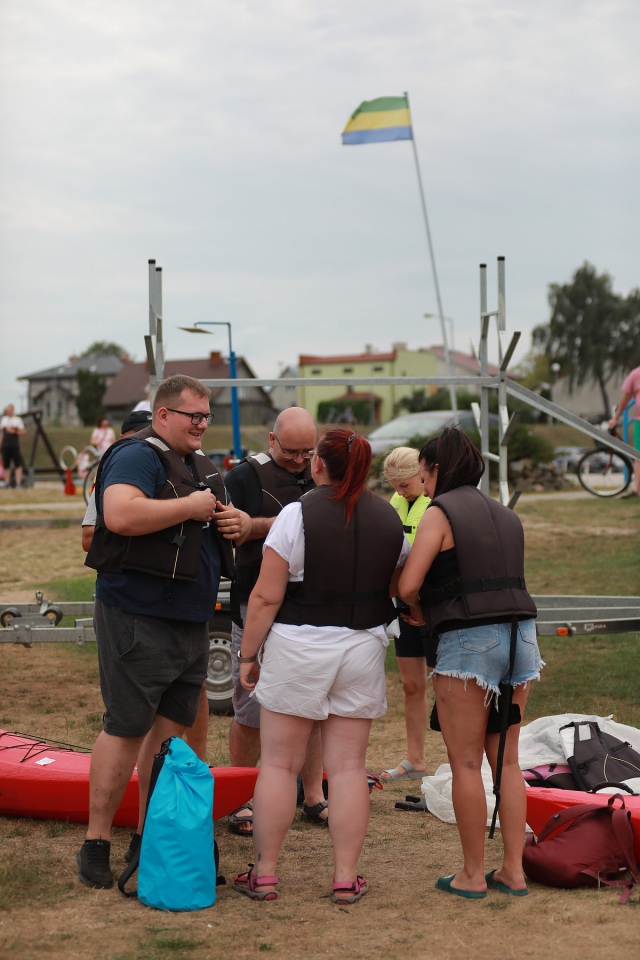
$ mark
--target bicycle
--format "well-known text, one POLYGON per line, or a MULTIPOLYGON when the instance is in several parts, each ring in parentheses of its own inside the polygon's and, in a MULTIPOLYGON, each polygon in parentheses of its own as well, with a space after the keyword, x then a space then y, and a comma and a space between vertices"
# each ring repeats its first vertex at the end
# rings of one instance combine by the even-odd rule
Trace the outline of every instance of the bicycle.
POLYGON ((86 473, 83 480, 83 494, 85 502, 88 504, 94 486, 98 468, 101 458, 96 452, 96 457, 88 465, 86 473))
MULTIPOLYGON (((625 455, 605 446, 601 443, 597 443, 595 448, 582 456, 577 465, 577 477, 582 487, 591 494, 603 498, 613 498, 625 492, 629 487, 633 477, 633 461, 625 455)), ((615 437, 619 436, 615 427, 610 433, 615 437)))

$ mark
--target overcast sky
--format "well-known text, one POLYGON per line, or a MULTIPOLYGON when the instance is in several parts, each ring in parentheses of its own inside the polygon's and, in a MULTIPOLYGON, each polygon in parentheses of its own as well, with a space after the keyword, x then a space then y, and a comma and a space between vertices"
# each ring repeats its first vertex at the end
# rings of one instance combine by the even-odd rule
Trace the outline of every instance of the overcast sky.
POLYGON ((448 0, 259 0, 3 0, 0 9, 1 96, 0 197, 0 403, 24 406, 25 386, 13 378, 65 361, 97 339, 117 341, 141 361, 148 324, 147 259, 163 267, 166 354, 173 360, 228 346, 224 327, 205 339, 175 329, 198 320, 231 321, 236 353, 245 356, 258 376, 270 377, 303 353, 361 352, 367 343, 383 351, 399 340, 413 348, 441 343, 438 322, 422 317, 437 306, 410 142, 342 147, 340 133, 359 102, 408 91, 445 315, 454 319, 455 346, 466 350, 479 331, 479 262, 488 263, 489 307, 496 306, 496 257, 506 256, 507 328, 524 333, 516 360, 530 348, 530 328, 549 319, 548 283, 566 282, 586 259, 613 277, 615 291, 625 294, 640 284, 639 6, 636 0, 448 0))

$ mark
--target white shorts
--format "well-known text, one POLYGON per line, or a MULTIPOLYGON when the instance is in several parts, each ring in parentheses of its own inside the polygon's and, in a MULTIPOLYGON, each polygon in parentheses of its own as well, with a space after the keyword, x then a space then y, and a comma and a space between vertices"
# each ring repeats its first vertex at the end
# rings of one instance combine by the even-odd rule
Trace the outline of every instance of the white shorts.
POLYGON ((259 679, 253 695, 269 711, 324 721, 330 714, 342 717, 376 719, 386 714, 385 645, 368 631, 354 631, 350 637, 331 644, 307 644, 282 637, 275 630, 271 630, 263 646, 259 679))

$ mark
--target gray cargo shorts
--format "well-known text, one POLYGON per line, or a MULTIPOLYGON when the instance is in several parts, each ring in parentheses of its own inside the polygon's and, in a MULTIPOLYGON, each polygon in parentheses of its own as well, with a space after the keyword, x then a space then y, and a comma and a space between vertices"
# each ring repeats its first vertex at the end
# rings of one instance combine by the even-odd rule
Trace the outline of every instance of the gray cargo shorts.
MULTIPOLYGON (((250 697, 250 693, 242 687, 239 678, 239 664, 237 660, 237 654, 241 647, 244 630, 233 623, 231 632, 232 640, 231 650, 233 686, 232 702, 234 710, 234 719, 240 724, 254 728, 260 728, 260 707, 256 700, 250 697)), ((240 605, 241 616, 244 624, 247 614, 247 605, 240 605)))
POLYGON ((133 738, 144 736, 151 729, 157 714, 183 727, 191 727, 196 720, 202 687, 207 674, 209 655, 208 624, 160 618, 130 613, 95 600, 94 623, 97 640, 101 691, 105 707, 103 726, 106 733, 115 736, 133 738))

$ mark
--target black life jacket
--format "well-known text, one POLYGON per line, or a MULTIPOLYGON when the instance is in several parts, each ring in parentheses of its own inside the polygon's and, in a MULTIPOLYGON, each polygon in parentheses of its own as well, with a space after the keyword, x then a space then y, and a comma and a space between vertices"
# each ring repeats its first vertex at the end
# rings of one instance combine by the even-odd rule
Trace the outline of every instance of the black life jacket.
MULTIPOLYGON (((309 462, 299 474, 295 475, 278 465, 266 451, 248 457, 243 461, 251 466, 257 477, 262 493, 262 501, 260 510, 255 516, 268 518, 277 516, 285 505, 297 501, 314 486, 309 462)), ((236 548, 236 563, 238 567, 247 567, 260 568, 264 538, 249 541, 236 548)))
POLYGON ((447 621, 463 621, 486 620, 492 617, 534 617, 538 614, 535 604, 526 589, 524 574, 524 535, 521 521, 514 512, 474 487, 465 485, 438 496, 427 509, 441 508, 450 523, 456 548, 459 576, 436 588, 430 587, 428 573, 420 591, 420 598, 425 619, 430 635, 435 637, 439 625, 447 621))
POLYGON ((275 618, 276 622, 300 625, 339 626, 362 630, 385 624, 394 618, 395 612, 389 594, 389 585, 401 552, 403 540, 402 524, 396 511, 384 500, 365 489, 356 504, 349 523, 345 528, 344 502, 332 500, 332 486, 322 485, 301 498, 305 540, 304 581, 289 583, 283 604, 275 618))
MULTIPOLYGON (((106 462, 116 449, 127 443, 147 443, 163 463, 167 473, 166 483, 156 499, 165 500, 188 496, 199 488, 208 487, 219 501, 227 503, 226 489, 215 465, 201 450, 194 451, 191 459, 193 474, 187 465, 150 426, 132 436, 119 440, 108 448, 100 463, 95 484, 97 516, 95 532, 84 564, 100 572, 137 571, 174 579, 196 581, 203 530, 203 521, 188 520, 157 532, 138 536, 126 536, 114 533, 107 528, 102 511, 102 476, 106 462)), ((216 532, 223 576, 233 576, 233 556, 231 544, 216 532)))

